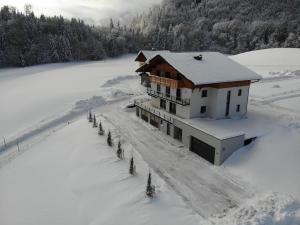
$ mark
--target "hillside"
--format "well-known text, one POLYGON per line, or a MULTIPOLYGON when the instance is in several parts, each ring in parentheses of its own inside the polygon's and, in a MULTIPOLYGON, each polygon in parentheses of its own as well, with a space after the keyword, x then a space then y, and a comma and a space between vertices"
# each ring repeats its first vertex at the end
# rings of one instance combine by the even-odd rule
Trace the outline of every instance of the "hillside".
POLYGON ((275 0, 265 1, 241 0, 230 0, 226 1, 218 0, 164 0, 161 5, 150 10, 148 14, 142 15, 136 18, 133 23, 134 27, 145 35, 145 46, 148 48, 166 49, 178 51, 185 51, 206 50, 208 49, 221 51, 227 53, 239 53, 258 49, 280 47, 300 47, 300 42, 299 35, 300 29, 299 25, 300 11, 300 2, 296 0, 287 1, 275 0))

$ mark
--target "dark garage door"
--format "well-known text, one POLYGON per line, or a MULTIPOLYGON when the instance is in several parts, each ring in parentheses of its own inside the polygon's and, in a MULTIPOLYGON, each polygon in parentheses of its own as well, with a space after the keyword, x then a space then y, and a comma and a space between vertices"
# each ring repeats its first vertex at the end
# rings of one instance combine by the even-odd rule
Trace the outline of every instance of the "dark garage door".
POLYGON ((195 153, 197 154, 208 161, 214 164, 215 152, 215 148, 202 141, 192 136, 191 139, 191 143, 190 150, 195 153))

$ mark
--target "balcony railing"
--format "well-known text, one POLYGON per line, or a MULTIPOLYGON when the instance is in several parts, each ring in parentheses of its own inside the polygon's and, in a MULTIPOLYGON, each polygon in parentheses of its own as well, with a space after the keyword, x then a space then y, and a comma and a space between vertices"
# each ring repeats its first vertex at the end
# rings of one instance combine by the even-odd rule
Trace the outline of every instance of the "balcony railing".
POLYGON ((160 93, 150 88, 147 88, 147 91, 148 95, 149 95, 156 98, 159 97, 166 100, 176 103, 177 103, 184 106, 190 105, 190 99, 183 99, 175 96, 171 96, 166 94, 160 93))
POLYGON ((150 76, 150 81, 154 83, 162 85, 171 87, 172 88, 179 88, 181 87, 181 83, 180 81, 168 78, 156 76, 154 75, 150 75, 149 78, 150 76))
POLYGON ((149 112, 161 118, 162 119, 171 123, 173 123, 173 118, 167 114, 166 114, 159 110, 154 108, 155 107, 148 106, 146 102, 137 100, 136 101, 135 99, 134 104, 137 106, 143 109, 144 110, 149 112))

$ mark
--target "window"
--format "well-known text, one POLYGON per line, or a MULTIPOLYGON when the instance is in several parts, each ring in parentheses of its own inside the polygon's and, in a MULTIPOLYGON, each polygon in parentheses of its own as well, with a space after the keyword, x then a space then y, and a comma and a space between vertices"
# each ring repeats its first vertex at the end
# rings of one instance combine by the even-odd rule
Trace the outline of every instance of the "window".
POLYGON ((160 76, 160 70, 157 70, 156 73, 157 76, 160 76))
POLYGON ((160 108, 166 109, 166 100, 160 99, 160 108))
POLYGON ((176 77, 177 75, 177 80, 182 80, 182 78, 180 74, 178 72, 177 74, 176 77))
POLYGON ((236 107, 236 112, 240 112, 240 106, 239 103, 236 107))
POLYGON ((166 87, 166 97, 170 97, 170 87, 166 87))
POLYGON ((239 89, 238 92, 238 96, 241 96, 242 94, 242 89, 239 89))
POLYGON ((200 113, 201 111, 201 115, 202 114, 206 112, 206 106, 201 106, 200 113))
POLYGON ((158 83, 157 86, 157 93, 159 93, 160 95, 161 91, 161 87, 158 83))
POLYGON ((181 89, 177 89, 176 94, 176 100, 181 100, 181 89))
POLYGON ((165 72, 165 76, 166 78, 170 78, 171 76, 170 77, 170 72, 165 72))
POLYGON ((173 114, 176 114, 176 104, 171 102, 169 104, 169 112, 173 114))
POLYGON ((170 125, 171 124, 167 123, 167 135, 170 135, 170 125))
POLYGON ((203 90, 202 93, 202 97, 207 97, 208 90, 207 92, 207 90, 203 90))

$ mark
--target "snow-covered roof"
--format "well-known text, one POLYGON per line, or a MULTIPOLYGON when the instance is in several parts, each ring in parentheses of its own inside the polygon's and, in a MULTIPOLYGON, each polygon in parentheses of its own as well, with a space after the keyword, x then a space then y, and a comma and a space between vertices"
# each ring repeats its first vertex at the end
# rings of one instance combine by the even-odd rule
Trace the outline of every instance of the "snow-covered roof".
POLYGON ((147 60, 156 55, 161 54, 167 53, 171 51, 165 50, 140 50, 139 53, 138 53, 136 58, 135 60, 136 62, 138 57, 141 53, 145 56, 146 60, 147 60))
POLYGON ((261 136, 269 132, 273 128, 267 123, 259 119, 257 114, 252 112, 248 112, 247 118, 239 119, 223 119, 217 120, 209 118, 202 118, 182 119, 176 116, 176 119, 185 123, 191 126, 217 138, 222 140, 242 135, 245 135, 245 139, 247 139, 261 136))
POLYGON ((246 80, 257 80, 261 79, 261 76, 232 60, 225 55, 217 52, 201 52, 175 53, 166 51, 168 52, 163 52, 154 55, 145 62, 149 64, 156 58, 160 56, 168 63, 172 66, 179 72, 196 85, 203 84, 207 84, 216 83, 237 81, 246 80), (202 54, 202 60, 196 60, 194 57, 202 54))

